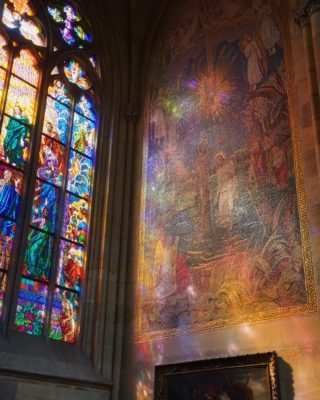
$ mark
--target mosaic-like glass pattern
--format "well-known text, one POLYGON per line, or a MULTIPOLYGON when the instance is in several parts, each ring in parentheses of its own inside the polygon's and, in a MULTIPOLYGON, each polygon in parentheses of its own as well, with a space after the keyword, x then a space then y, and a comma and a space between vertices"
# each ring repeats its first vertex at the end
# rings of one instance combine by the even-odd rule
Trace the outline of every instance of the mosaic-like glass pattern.
POLYGON ((91 157, 93 156, 95 136, 95 124, 90 120, 75 112, 74 117, 73 129, 72 140, 72 146, 74 149, 91 157))
POLYGON ((80 99, 75 105, 75 111, 80 114, 93 121, 94 123, 96 120, 96 116, 93 105, 91 101, 88 96, 82 95, 81 95, 80 99))
POLYGON ((0 217, 0 269, 9 269, 12 255, 12 250, 16 229, 16 224, 12 221, 8 219, 0 217))
POLYGON ((89 79, 86 74, 85 69, 78 62, 74 60, 71 60, 65 64, 64 68, 64 72, 68 80, 73 83, 77 85, 80 89, 87 90, 91 87, 91 83, 89 79))
POLYGON ((30 137, 30 127, 24 124, 29 123, 29 119, 23 115, 20 107, 16 105, 14 113, 14 118, 4 117, 3 123, 1 131, 0 144, 0 158, 11 164, 20 168, 24 167, 25 163, 28 159, 28 152, 30 137))
POLYGON ((91 56, 89 59, 89 60, 94 68, 97 69, 97 63, 96 58, 95 56, 91 56))
POLYGON ((3 35, 2 36, 0 32, 0 66, 4 68, 8 68, 7 67, 9 57, 8 52, 5 48, 5 47, 7 44, 7 42, 3 35))
POLYGON ((55 139, 60 141, 65 144, 67 143, 70 123, 70 115, 71 111, 69 107, 58 101, 54 100, 49 96, 47 98, 44 127, 43 128, 43 132, 55 139))
MULTIPOLYGON (((5 81, 6 75, 6 71, 0 68, 0 99, 1 101, 1 96, 3 89, 5 81)), ((1 59, 0 61, 1 63, 1 59)))
POLYGON ((19 56, 15 58, 13 63, 12 72, 29 83, 35 86, 37 85, 39 78, 39 72, 37 66, 38 61, 36 57, 33 52, 27 49, 21 49, 19 56))
POLYGON ((66 241, 61 241, 60 246, 60 252, 57 281, 57 284, 64 287, 75 290, 80 291, 81 281, 84 277, 84 251, 83 247, 77 245, 66 241))
POLYGON ((40 23, 34 16, 35 14, 30 5, 28 1, 22 0, 10 0, 5 3, 2 17, 2 21, 8 28, 13 29, 18 29, 23 37, 28 40, 32 41, 35 45, 40 46, 45 46, 46 42, 45 35, 40 23), (28 18, 32 15, 32 19, 28 18))
POLYGON ((41 146, 39 160, 39 164, 37 174, 40 178, 47 180, 47 181, 57 185, 61 185, 63 179, 64 165, 64 153, 65 149, 61 144, 43 135, 41 142, 41 146))
POLYGON ((33 335, 41 335, 43 331, 44 321, 46 311, 48 291, 48 286, 22 277, 21 281, 15 320, 15 326, 18 331, 21 332, 33 335))
POLYGON ((6 288, 7 280, 7 273, 3 271, 0 270, 0 318, 3 312, 4 300, 6 288))
POLYGON ((68 107, 71 107, 71 101, 66 87, 64 83, 60 80, 54 80, 52 84, 49 86, 48 90, 48 94, 56 100, 57 100, 64 105, 68 107))
POLYGON ((23 175, 13 169, 2 164, 0 164, 0 214, 14 219, 17 217, 19 206, 21 194, 21 190, 23 175))
POLYGON ((8 91, 6 107, 5 112, 12 116, 16 116, 16 109, 19 108, 22 115, 27 119, 26 123, 30 123, 32 121, 33 117, 36 95, 36 89, 34 88, 17 77, 11 76, 10 82, 10 86, 8 91))
POLYGON ((36 183, 32 211, 32 218, 31 223, 33 226, 40 227, 39 224, 44 226, 40 229, 42 229, 53 233, 55 229, 57 209, 58 195, 58 189, 51 185, 37 180, 36 183), (47 217, 51 223, 46 224, 41 222, 47 217))
POLYGON ((70 157, 68 173, 68 183, 67 187, 69 191, 87 199, 88 199, 91 192, 91 179, 93 170, 92 169, 92 160, 74 151, 70 151, 70 157))
POLYGON ((51 235, 43 231, 52 231, 52 224, 49 218, 48 212, 43 212, 41 217, 37 220, 37 227, 42 230, 29 229, 27 245, 23 268, 23 274, 29 277, 46 280, 47 281, 50 276, 50 272, 52 261, 52 257, 53 239, 51 235))
POLYGON ((78 326, 77 327, 78 319, 78 309, 79 299, 78 295, 72 292, 62 289, 56 288, 54 294, 53 305, 51 317, 51 321, 50 338, 71 343, 75 343, 77 334, 78 326))
POLYGON ((64 237, 70 240, 77 242, 81 244, 85 244, 87 240, 88 230, 88 203, 84 200, 72 195, 67 194, 64 214, 63 225, 62 233, 64 237))
POLYGON ((63 8, 59 5, 55 7, 48 7, 48 11, 53 20, 57 23, 61 36, 65 42, 69 45, 76 46, 82 48, 84 44, 92 41, 92 37, 88 33, 83 26, 82 19, 80 15, 72 5, 66 4, 63 8))

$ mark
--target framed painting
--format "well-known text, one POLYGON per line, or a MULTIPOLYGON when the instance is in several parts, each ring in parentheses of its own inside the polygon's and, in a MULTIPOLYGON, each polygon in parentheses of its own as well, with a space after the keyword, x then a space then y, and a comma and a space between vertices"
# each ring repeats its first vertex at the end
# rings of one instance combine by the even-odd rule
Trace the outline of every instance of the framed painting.
POLYGON ((157 366, 155 368, 155 400, 280 400, 280 393, 278 379, 277 360, 277 356, 275 352, 215 359, 177 364, 157 366))

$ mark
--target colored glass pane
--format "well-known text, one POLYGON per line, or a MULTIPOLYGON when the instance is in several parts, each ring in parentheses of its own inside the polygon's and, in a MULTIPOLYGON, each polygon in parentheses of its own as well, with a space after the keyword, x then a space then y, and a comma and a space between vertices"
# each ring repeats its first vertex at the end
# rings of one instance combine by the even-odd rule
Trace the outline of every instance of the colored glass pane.
POLYGON ((63 145, 43 135, 42 136, 41 145, 38 166, 37 175, 41 178, 47 180, 47 181, 57 185, 61 185, 63 179, 64 165, 64 153, 65 149, 63 145))
POLYGON ((87 199, 89 198, 91 190, 92 164, 92 160, 74 151, 70 151, 70 156, 68 174, 68 184, 67 188, 69 191, 87 199))
POLYGON ((18 301, 15 319, 15 327, 20 332, 35 335, 41 335, 43 331, 44 321, 46 310, 48 290, 47 285, 24 278, 21 278, 20 289, 18 297, 18 301))
POLYGON ((59 72, 58 67, 56 67, 52 70, 51 75, 55 75, 59 74, 59 72))
POLYGON ((86 74, 85 70, 78 62, 74 60, 71 60, 65 64, 64 68, 64 72, 68 80, 73 83, 77 85, 80 89, 87 90, 91 87, 91 83, 89 79, 86 74))
POLYGON ((0 67, 7 68, 8 60, 9 56, 8 55, 7 49, 6 51, 5 47, 7 44, 7 43, 4 37, 0 34, 0 67))
POLYGON ((6 289, 7 277, 7 273, 3 271, 0 270, 0 318, 3 312, 4 300, 4 298, 6 289))
POLYGON ((18 57, 15 57, 13 64, 12 71, 13 73, 26 81, 31 84, 37 86, 39 79, 39 72, 37 66, 38 61, 36 57, 33 52, 27 49, 22 49, 18 57))
POLYGON ((46 214, 43 214, 41 219, 37 223, 37 227, 43 230, 36 230, 31 228, 29 229, 27 246, 23 268, 23 274, 33 278, 47 280, 49 279, 52 260, 52 254, 53 240, 52 236, 44 232, 43 231, 52 231, 51 222, 46 214))
POLYGON ((1 96, 3 92, 3 89, 6 76, 6 71, 1 68, 0 69, 0 102, 1 100, 1 96))
POLYGON ((94 144, 95 138, 95 124, 90 120, 75 112, 74 117, 72 140, 72 147, 76 150, 89 156, 89 157, 93 157, 94 144))
POLYGON ((55 100, 54 100, 48 95, 47 100, 44 125, 43 132, 52 137, 60 141, 66 145, 68 137, 70 122, 70 108, 63 104, 55 100))
POLYGON ((53 303, 51 318, 50 338, 71 343, 75 343, 77 335, 78 327, 78 312, 79 296, 72 292, 62 289, 55 288, 53 303))
POLYGON ((84 200, 71 195, 67 194, 64 214, 62 234, 67 239, 83 244, 87 241, 88 231, 88 203, 84 200))
POLYGON ((62 240, 60 244, 60 251, 58 271, 57 284, 64 287, 75 290, 80 291, 81 281, 84 277, 84 251, 83 247, 62 240))
POLYGON ((30 137, 30 126, 23 124, 30 121, 21 113, 19 106, 17 107, 13 118, 5 117, 3 123, 1 132, 0 143, 0 158, 22 169, 28 158, 28 152, 30 137))
POLYGON ((17 77, 11 76, 9 89, 7 98, 6 109, 6 113, 12 116, 17 116, 15 115, 21 114, 25 119, 24 123, 31 123, 33 116, 35 104, 36 94, 36 89, 34 88, 17 77), (20 113, 17 114, 18 111, 17 108, 20 108, 20 113))
POLYGON ((95 56, 91 56, 89 59, 92 65, 96 70, 97 68, 97 63, 96 58, 95 56))
POLYGON ((83 94, 80 98, 80 102, 79 100, 75 105, 75 111, 80 114, 93 121, 94 123, 96 120, 96 116, 94 110, 93 104, 92 103, 88 97, 84 95, 83 94))
POLYGON ((58 25, 60 34, 63 39, 68 45, 77 46, 82 49, 84 43, 93 41, 91 37, 88 33, 86 28, 83 27, 83 23, 80 22, 82 18, 73 6, 67 3, 63 8, 59 6, 55 7, 48 7, 48 11, 51 17, 58 25))
POLYGON ((20 202, 21 190, 23 175, 20 173, 0 163, 0 214, 14 219, 17 217, 20 202))
POLYGON ((38 20, 34 17, 34 13, 27 1, 11 1, 11 0, 5 4, 2 18, 2 22, 10 29, 18 29, 24 38, 31 41, 36 45, 41 46, 45 46, 46 40, 44 32, 38 20))
POLYGON ((13 241, 15 236, 16 226, 14 222, 10 220, 0 217, 0 268, 4 269, 8 269, 10 265, 12 254, 13 241))
POLYGON ((31 224, 44 230, 48 230, 50 232, 54 232, 55 228, 56 220, 57 209, 58 195, 58 189, 51 185, 42 182, 37 179, 36 183, 33 202, 32 213, 32 217, 31 224), (51 223, 45 223, 47 218, 51 223))

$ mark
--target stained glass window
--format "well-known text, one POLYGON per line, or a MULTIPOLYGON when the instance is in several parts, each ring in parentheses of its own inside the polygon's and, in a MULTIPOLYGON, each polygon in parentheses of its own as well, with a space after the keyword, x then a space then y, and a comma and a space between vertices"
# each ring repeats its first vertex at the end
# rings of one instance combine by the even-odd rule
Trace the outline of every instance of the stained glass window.
POLYGON ((73 1, 66 2, 45 0, 6 0, 0 7, 0 200, 0 322, 19 332, 38 336, 47 335, 52 339, 72 343, 76 343, 79 333, 80 299, 84 285, 87 247, 89 238, 90 216, 95 157, 97 124, 96 87, 98 66, 90 24, 73 1), (39 9, 48 13, 50 25, 40 19, 39 9), (57 50, 65 49, 66 58, 62 60, 57 50), (50 57, 51 70, 43 70, 42 66, 47 64, 50 57), (47 96, 40 96, 40 88, 45 86, 47 96), (49 36, 54 38, 50 47, 47 40, 49 36), (83 48, 91 50, 85 53, 83 48), (72 49, 72 55, 67 52, 72 49))

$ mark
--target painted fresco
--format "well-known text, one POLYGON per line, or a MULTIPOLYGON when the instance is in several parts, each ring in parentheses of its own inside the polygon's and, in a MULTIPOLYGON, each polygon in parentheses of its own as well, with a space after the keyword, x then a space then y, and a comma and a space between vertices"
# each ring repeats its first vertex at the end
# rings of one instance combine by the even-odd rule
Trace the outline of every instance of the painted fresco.
MULTIPOLYGON (((170 22, 159 39, 156 54, 152 60, 153 69, 149 89, 145 134, 142 215, 140 229, 139 280, 137 327, 138 339, 166 336, 177 332, 200 330, 242 322, 278 317, 299 312, 313 311, 315 307, 310 263, 304 265, 304 257, 310 261, 307 229, 301 232, 299 220, 306 222, 303 188, 296 186, 294 159, 296 155, 296 174, 302 175, 298 151, 297 133, 293 147, 289 118, 290 94, 293 84, 286 62, 290 56, 286 43, 286 30, 282 31, 285 18, 285 8, 275 0, 191 0, 180 3, 180 8, 167 14, 180 16, 170 22), (302 252, 302 236, 304 240, 305 255, 302 252)), ((295 110, 291 107, 290 113, 294 125, 295 110)))

